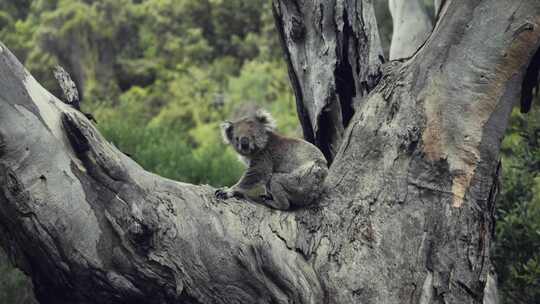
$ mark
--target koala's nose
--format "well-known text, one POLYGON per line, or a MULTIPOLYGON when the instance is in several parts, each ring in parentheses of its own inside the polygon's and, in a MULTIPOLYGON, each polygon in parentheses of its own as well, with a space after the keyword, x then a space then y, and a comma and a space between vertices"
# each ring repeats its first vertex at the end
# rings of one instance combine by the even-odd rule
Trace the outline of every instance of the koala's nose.
POLYGON ((245 150, 247 150, 249 147, 249 142, 247 137, 242 137, 240 140, 241 148, 245 150))

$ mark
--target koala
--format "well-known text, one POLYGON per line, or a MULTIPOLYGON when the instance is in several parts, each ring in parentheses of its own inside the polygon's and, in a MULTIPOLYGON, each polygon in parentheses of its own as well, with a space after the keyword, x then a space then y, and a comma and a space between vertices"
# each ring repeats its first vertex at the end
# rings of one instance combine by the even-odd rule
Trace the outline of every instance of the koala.
POLYGON ((264 204, 276 209, 285 210, 306 206, 310 204, 320 195, 324 180, 328 172, 327 162, 323 154, 317 147, 306 141, 300 139, 285 137, 275 132, 275 122, 269 113, 263 110, 259 110, 254 113, 235 121, 226 121, 220 125, 224 142, 231 145, 248 167, 238 182, 230 188, 222 188, 215 192, 216 197, 223 199, 234 197, 246 198, 255 202, 264 204))

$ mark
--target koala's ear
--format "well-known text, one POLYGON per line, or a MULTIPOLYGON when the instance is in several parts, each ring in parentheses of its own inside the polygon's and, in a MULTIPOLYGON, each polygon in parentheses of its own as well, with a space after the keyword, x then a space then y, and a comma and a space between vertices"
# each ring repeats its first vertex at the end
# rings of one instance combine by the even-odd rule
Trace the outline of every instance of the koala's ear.
POLYGON ((270 131, 275 130, 276 126, 276 123, 274 119, 271 115, 270 113, 265 110, 261 109, 260 109, 256 112, 255 116, 258 121, 264 125, 266 129, 270 131))
POLYGON ((229 121, 226 121, 222 123, 221 122, 220 126, 222 137, 224 141, 226 144, 230 144, 230 141, 232 137, 233 124, 229 121))

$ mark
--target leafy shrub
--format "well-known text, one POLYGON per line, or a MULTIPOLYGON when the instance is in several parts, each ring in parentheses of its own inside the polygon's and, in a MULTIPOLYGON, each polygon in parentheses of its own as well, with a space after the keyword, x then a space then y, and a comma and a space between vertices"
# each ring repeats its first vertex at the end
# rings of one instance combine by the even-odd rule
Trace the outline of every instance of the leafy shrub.
POLYGON ((523 115, 516 109, 512 114, 510 126, 502 146, 503 158, 503 183, 502 192, 498 202, 496 230, 496 245, 494 253, 494 257, 503 303, 540 303, 540 109, 536 108, 531 113, 523 115))

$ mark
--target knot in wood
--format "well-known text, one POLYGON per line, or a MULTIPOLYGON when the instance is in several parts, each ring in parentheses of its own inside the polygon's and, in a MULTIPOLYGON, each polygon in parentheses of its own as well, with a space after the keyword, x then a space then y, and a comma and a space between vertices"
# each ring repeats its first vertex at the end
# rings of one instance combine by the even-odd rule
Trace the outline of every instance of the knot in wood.
POLYGON ((7 172, 7 177, 5 181, 7 188, 11 194, 15 197, 17 197, 21 192, 22 194, 23 188, 15 174, 12 172, 7 172))
POLYGON ((131 242, 140 248, 146 253, 152 246, 153 242, 153 236, 156 229, 146 224, 142 220, 136 219, 132 219, 129 224, 127 228, 128 232, 130 236, 131 242))
POLYGON ((293 15, 291 23, 290 37, 294 40, 293 41, 297 42, 303 39, 305 35, 305 27, 302 20, 298 17, 293 15))
POLYGON ((75 116, 70 116, 70 114, 64 113, 62 115, 62 122, 64 129, 71 144, 74 150, 78 154, 82 154, 88 152, 90 149, 90 144, 88 139, 85 135, 81 128, 84 127, 80 123, 75 116))
POLYGON ((0 172, 4 172, 0 178, 0 184, 4 186, 7 191, 6 193, 9 197, 14 202, 14 206, 20 211, 27 214, 27 208, 25 204, 29 199, 29 193, 23 189, 24 187, 15 173, 10 169, 4 166, 0 166, 0 172))

